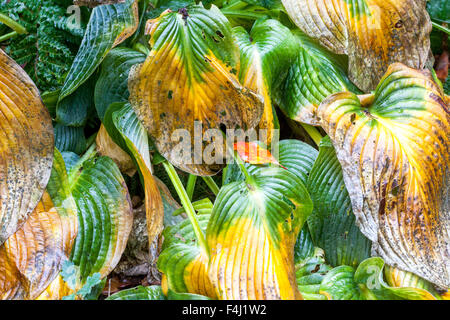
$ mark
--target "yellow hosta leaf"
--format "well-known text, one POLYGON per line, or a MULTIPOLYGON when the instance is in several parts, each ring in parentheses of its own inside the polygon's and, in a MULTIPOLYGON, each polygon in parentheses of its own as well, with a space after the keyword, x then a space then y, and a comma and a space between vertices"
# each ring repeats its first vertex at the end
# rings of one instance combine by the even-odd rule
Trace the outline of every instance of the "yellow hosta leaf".
POLYGON ((225 299, 302 299, 296 283, 294 260, 294 248, 297 236, 306 218, 312 212, 312 203, 304 186, 298 177, 286 170, 278 168, 260 168, 253 171, 246 181, 233 182, 223 187, 217 197, 211 216, 207 213, 198 216, 201 227, 206 227, 206 247, 199 246, 188 220, 164 232, 165 242, 158 262, 158 267, 166 277, 163 287, 174 291, 206 295, 212 298, 225 299))
MULTIPOLYGON (((130 101, 138 117, 154 140, 160 153, 174 165, 188 172, 198 175, 212 175, 218 172, 221 166, 204 162, 198 149, 191 153, 180 147, 180 143, 188 147, 195 146, 194 140, 197 136, 197 143, 202 144, 203 134, 206 130, 224 125, 228 128, 238 127, 246 129, 255 127, 259 122, 263 109, 261 98, 240 85, 234 73, 237 59, 237 50, 228 21, 214 5, 209 11, 198 5, 175 12, 166 11, 158 19, 147 21, 147 29, 150 34, 152 50, 144 63, 130 71, 129 81, 130 101), (196 137, 196 125, 200 126, 196 137), (194 152, 198 153, 191 157, 194 152)), ((226 150, 217 150, 216 158, 221 158, 226 150)))
POLYGON ((23 69, 11 59, 0 49, 0 129, 2 133, 0 137, 0 245, 22 225, 36 206, 40 199, 50 176, 52 163, 54 138, 50 115, 40 99, 38 90, 32 81, 23 69))
POLYGON ((391 63, 400 62, 414 68, 423 69, 430 53, 430 42, 431 22, 426 9, 426 0, 281 0, 289 15, 298 27, 311 37, 319 40, 322 45, 338 54, 347 54, 349 58, 349 71, 350 79, 364 91, 373 90, 391 63))
POLYGON ((0 247, 0 299, 35 299, 57 278, 63 262, 68 259, 74 241, 77 234, 78 223, 74 203, 72 210, 64 210, 65 214, 54 206, 49 194, 45 192, 40 202, 23 226, 0 247))
POLYGON ((440 88, 432 79, 428 72, 421 72, 407 67, 401 64, 392 64, 373 95, 357 96, 351 93, 341 93, 330 96, 320 106, 318 112, 322 127, 330 136, 343 169, 344 179, 360 229, 374 244, 373 249, 390 265, 416 274, 435 284, 445 288, 450 287, 450 241, 449 237, 450 223, 449 197, 450 129, 449 109, 440 88))

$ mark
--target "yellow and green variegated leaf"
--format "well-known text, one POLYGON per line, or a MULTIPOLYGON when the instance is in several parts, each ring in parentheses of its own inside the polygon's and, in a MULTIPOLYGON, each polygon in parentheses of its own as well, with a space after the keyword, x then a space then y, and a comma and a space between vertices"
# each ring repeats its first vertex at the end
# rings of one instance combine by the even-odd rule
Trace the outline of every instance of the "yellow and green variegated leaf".
POLYGON ((164 208, 161 196, 156 181, 153 176, 152 167, 149 150, 149 144, 147 132, 138 119, 135 113, 129 103, 124 103, 121 108, 111 113, 111 117, 117 131, 121 134, 126 146, 136 162, 144 184, 145 201, 147 228, 149 243, 152 243, 155 238, 162 232, 164 219, 164 208))
POLYGON ((138 25, 138 9, 136 0, 127 0, 123 3, 99 6, 93 9, 90 18, 86 31, 78 52, 70 69, 60 93, 59 100, 59 104, 65 98, 71 94, 83 83, 89 78, 111 49, 119 44, 133 34, 138 25))
POLYGON ((345 64, 342 59, 327 51, 301 32, 294 32, 298 48, 296 56, 288 71, 286 79, 276 92, 278 103, 282 111, 291 119, 313 125, 318 125, 317 114, 317 109, 321 102, 327 97, 332 94, 345 91, 350 91, 356 93, 360 93, 359 89, 348 79, 345 70, 345 64))
POLYGON ((38 90, 26 72, 0 49, 0 129, 2 133, 0 140, 0 246, 23 224, 39 202, 44 191, 51 173, 53 154, 53 146, 54 140, 51 119, 47 110, 40 98, 38 90))
MULTIPOLYGON (((208 275, 208 253, 201 248, 196 238, 190 221, 187 219, 176 225, 167 227, 163 232, 164 240, 163 247, 157 263, 159 270, 163 273, 162 282, 162 287, 166 294, 169 289, 175 292, 182 293, 191 293, 209 296, 216 299, 216 292, 208 275)), ((198 220, 200 228, 205 231, 210 218, 210 214, 198 215, 198 220)))
POLYGON ((84 132, 84 127, 79 127, 67 126, 57 123, 54 127, 55 146, 58 150, 62 152, 69 151, 79 154, 83 153, 86 149, 86 138, 84 132))
MULTIPOLYGON (((354 278, 363 297, 368 300, 435 300, 436 298, 427 290, 432 287, 424 287, 423 283, 419 282, 417 287, 392 287, 387 284, 386 283, 383 278, 383 269, 385 265, 384 260, 378 257, 370 258, 362 262, 358 267, 355 273, 354 278)), ((414 283, 404 283, 411 286, 414 283)))
POLYGON ((100 5, 112 4, 123 3, 127 0, 74 0, 74 4, 80 6, 87 6, 92 8, 100 5))
POLYGON ((430 42, 431 22, 426 9, 426 0, 281 0, 288 14, 297 26, 309 36, 319 40, 320 44, 332 51, 339 54, 347 54, 349 58, 349 77, 362 90, 369 91, 374 89, 390 64, 400 62, 414 68, 423 69, 430 53, 430 42))
POLYGON ((255 172, 250 181, 234 182, 223 187, 217 197, 209 223, 206 234, 207 243, 210 251, 208 274, 216 289, 217 295, 220 299, 302 299, 296 284, 294 261, 294 247, 299 233, 306 218, 312 210, 312 203, 305 187, 299 178, 285 169, 277 168, 264 168, 255 172))
MULTIPOLYGON (((159 18, 147 21, 147 30, 151 37, 150 42, 152 49, 145 62, 130 71, 129 81, 130 101, 139 119, 155 142, 158 151, 173 164, 183 170, 198 175, 213 175, 219 171, 222 165, 205 163, 198 164, 197 154, 191 159, 192 153, 186 151, 186 147, 194 146, 195 126, 201 125, 201 134, 212 128, 218 129, 222 125, 228 128, 253 128, 258 124, 263 111, 262 98, 240 85, 236 75, 236 70, 239 52, 233 37, 230 24, 217 7, 213 6, 208 11, 200 5, 193 5, 175 12, 165 11, 159 18), (180 139, 183 138, 183 147, 180 149, 180 139)), ((215 158, 223 158, 224 150, 217 149, 215 158)))
POLYGON ((0 248, 0 299, 37 299, 45 289, 48 297, 55 299, 61 298, 64 286, 57 288, 52 284, 57 282, 57 278, 63 262, 68 260, 77 232, 78 223, 77 218, 77 209, 75 203, 68 190, 66 170, 61 154, 55 149, 55 158, 53 164, 53 168, 48 186, 37 206, 26 221, 0 248))
POLYGON ((120 291, 106 298, 106 300, 166 300, 166 297, 164 295, 160 286, 150 286, 146 287, 142 286, 137 287, 120 291))
POLYGON ((142 63, 145 59, 145 55, 137 51, 127 48, 114 48, 107 55, 101 65, 101 71, 95 86, 95 95, 94 93, 95 106, 99 118, 103 120, 106 111, 110 104, 117 102, 122 102, 127 101, 129 96, 128 87, 128 77, 131 67, 136 64, 142 63))
POLYGON ((69 184, 78 209, 79 231, 71 255, 71 260, 79 269, 80 287, 87 278, 98 272, 102 278, 106 277, 118 263, 125 248, 132 225, 133 219, 132 207, 126 184, 118 168, 110 158, 104 157, 89 159, 81 159, 69 172, 69 184))
POLYGON ((361 232, 355 223, 355 216, 352 210, 350 197, 345 186, 341 167, 329 137, 326 137, 321 140, 319 154, 309 176, 307 186, 314 204, 314 209, 312 214, 308 218, 308 226, 315 245, 321 248, 325 251, 325 256, 327 263, 334 267, 345 265, 356 267, 361 262, 370 256, 371 242, 361 232))
POLYGON ((259 125, 259 129, 267 129, 268 145, 271 142, 276 121, 271 99, 271 93, 274 85, 278 85, 287 72, 288 69, 292 62, 297 51, 297 44, 295 39, 290 30, 278 21, 273 19, 266 20, 257 20, 253 26, 250 34, 241 26, 233 28, 233 34, 240 48, 240 60, 239 81, 246 87, 261 95, 264 99, 264 112, 259 125))
POLYGON ((431 292, 436 293, 431 285, 424 280, 420 280, 412 282, 407 281, 396 287, 388 285, 383 278, 384 260, 378 257, 365 259, 356 270, 352 267, 348 266, 339 266, 329 271, 324 278, 320 286, 320 293, 324 295, 330 300, 435 300, 436 298, 431 292))
POLYGON ((190 222, 186 220, 176 227, 169 228, 164 233, 165 242, 157 264, 163 275, 163 288, 177 292, 186 292, 221 299, 302 299, 297 287, 294 263, 294 248, 298 235, 307 216, 312 211, 312 203, 304 185, 298 177, 283 168, 268 168, 255 168, 249 180, 233 182, 223 187, 220 191, 215 202, 212 214, 200 214, 198 219, 202 229, 206 227, 206 248, 199 246, 190 222))
POLYGON ((322 126, 331 138, 343 170, 344 181, 349 193, 357 223, 363 234, 373 242, 373 248, 388 264, 416 274, 444 288, 448 288, 450 283, 449 230, 449 166, 450 161, 449 144, 450 121, 448 107, 440 87, 433 80, 429 73, 411 69, 401 64, 393 64, 381 81, 374 94, 359 97, 351 93, 339 93, 328 98, 320 105, 318 113, 322 126))

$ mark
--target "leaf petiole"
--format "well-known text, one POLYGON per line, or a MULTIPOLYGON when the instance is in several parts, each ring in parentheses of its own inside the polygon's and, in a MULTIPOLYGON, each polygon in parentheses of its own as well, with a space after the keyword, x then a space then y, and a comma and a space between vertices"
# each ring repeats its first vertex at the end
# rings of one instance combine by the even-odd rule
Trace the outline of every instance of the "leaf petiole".
POLYGON ((198 222, 195 210, 183 185, 175 169, 172 164, 167 161, 163 161, 162 163, 176 191, 180 199, 182 205, 193 227, 195 234, 200 246, 204 251, 209 256, 209 252, 205 236, 198 222))
POLYGON ((1 13, 0 14, 0 22, 6 25, 12 29, 19 34, 26 34, 27 32, 26 28, 24 27, 19 23, 7 16, 1 13))
POLYGON ((312 126, 307 124, 301 123, 301 125, 309 135, 318 147, 320 143, 323 137, 322 136, 316 127, 312 126))
POLYGON ((213 192, 215 196, 217 196, 220 190, 220 189, 217 185, 215 181, 214 181, 212 177, 208 176, 204 176, 202 177, 204 181, 208 186, 212 192, 213 192))

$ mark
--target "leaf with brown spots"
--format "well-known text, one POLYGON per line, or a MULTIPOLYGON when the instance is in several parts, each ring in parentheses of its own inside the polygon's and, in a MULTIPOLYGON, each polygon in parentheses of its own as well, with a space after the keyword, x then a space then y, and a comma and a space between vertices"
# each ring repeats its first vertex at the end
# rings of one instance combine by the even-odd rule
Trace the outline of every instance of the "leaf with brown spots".
POLYGON ((347 54, 349 58, 349 77, 362 90, 369 91, 374 89, 390 64, 400 62, 414 68, 423 69, 429 57, 430 51, 430 43, 431 21, 426 9, 426 0, 281 0, 289 15, 296 25, 312 38, 318 39, 323 46, 332 51, 339 54, 347 54))
POLYGON ((101 5, 110 4, 114 4, 121 3, 125 2, 125 0, 74 0, 74 4, 80 6, 87 6, 92 8, 101 5))
POLYGON ((36 206, 42 195, 49 179, 52 166, 54 138, 50 115, 40 99, 38 89, 23 69, 10 58, 0 49, 0 129, 1 133, 0 138, 0 246, 23 224, 36 206))
POLYGON ((68 190, 66 170, 61 154, 55 149, 54 166, 48 188, 35 209, 22 227, 13 234, 0 248, 0 299, 36 299, 45 289, 47 298, 55 298, 60 297, 61 290, 68 290, 63 284, 58 285, 57 277, 64 261, 68 260, 78 230, 77 207, 68 190))
POLYGON ((373 95, 360 96, 350 93, 341 93, 330 96, 319 107, 318 114, 322 126, 331 138, 343 170, 344 181, 349 193, 357 223, 364 235, 373 242, 373 249, 390 265, 416 274, 435 284, 445 288, 450 287, 450 207, 449 203, 450 123, 449 109, 441 89, 433 80, 429 73, 411 69, 401 64, 392 64, 373 95))
MULTIPOLYGON (((232 34, 230 24, 217 7, 213 6, 208 11, 200 5, 194 5, 176 12, 166 11, 158 18, 147 22, 147 30, 151 37, 150 44, 152 49, 145 62, 130 71, 129 81, 130 101, 139 119, 154 140, 159 152, 173 164, 183 170, 198 175, 215 175, 220 169, 222 165, 203 160, 198 148, 194 148, 195 126, 199 127, 198 134, 202 135, 195 141, 201 146, 207 144, 203 141, 203 134, 210 128, 218 129, 222 125, 228 128, 241 128, 245 130, 257 126, 264 108, 261 98, 242 86, 235 75, 239 51, 232 34)), ((225 152, 224 148, 216 148, 215 159, 222 159, 225 152)), ((222 135, 218 133, 220 140, 222 135)))

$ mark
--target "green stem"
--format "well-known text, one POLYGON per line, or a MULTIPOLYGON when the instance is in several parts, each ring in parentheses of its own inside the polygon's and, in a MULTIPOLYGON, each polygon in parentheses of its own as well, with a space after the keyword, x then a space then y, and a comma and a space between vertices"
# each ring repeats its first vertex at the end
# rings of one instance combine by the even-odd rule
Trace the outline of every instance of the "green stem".
POLYGON ((188 180, 186 188, 186 191, 190 200, 192 200, 195 187, 195 185, 197 180, 197 176, 192 174, 190 174, 188 180))
POLYGON ((449 35, 450 35, 450 29, 447 28, 437 23, 432 21, 432 26, 437 29, 449 35))
POLYGON ((0 22, 3 23, 12 29, 19 34, 26 34, 27 32, 26 28, 24 27, 19 23, 7 16, 1 13, 0 14, 0 22))
POLYGON ((4 35, 0 36, 0 43, 5 41, 18 35, 19 34, 15 31, 13 31, 4 35))
POLYGON ((220 190, 220 189, 215 182, 212 177, 208 176, 203 176, 205 177, 202 177, 204 181, 208 186, 213 193, 217 196, 220 190))
POLYGON ((195 210, 183 185, 174 167, 167 161, 162 162, 165 169, 178 195, 188 217, 194 230, 194 232, 201 248, 203 249, 205 253, 209 255, 209 252, 204 233, 201 229, 196 216, 195 210))
POLYGON ((301 125, 309 135, 318 147, 320 143, 320 142, 323 137, 322 136, 316 127, 312 126, 307 124, 301 123, 301 125))

